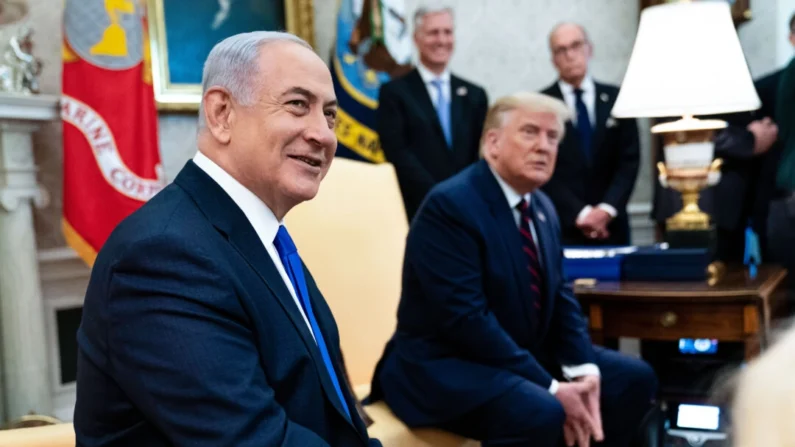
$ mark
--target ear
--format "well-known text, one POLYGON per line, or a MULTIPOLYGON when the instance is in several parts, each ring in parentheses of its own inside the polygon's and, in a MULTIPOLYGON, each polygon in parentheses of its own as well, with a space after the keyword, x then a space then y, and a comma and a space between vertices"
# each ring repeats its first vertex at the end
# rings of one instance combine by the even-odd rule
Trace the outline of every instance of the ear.
POLYGON ((222 144, 228 144, 231 140, 231 130, 234 119, 234 111, 231 96, 227 90, 219 87, 215 87, 208 90, 205 94, 203 100, 203 111, 205 116, 206 126, 215 139, 222 144))
POLYGON ((489 129, 486 133, 484 137, 484 152, 488 154, 492 158, 496 158, 499 153, 499 140, 500 134, 499 129, 489 129))

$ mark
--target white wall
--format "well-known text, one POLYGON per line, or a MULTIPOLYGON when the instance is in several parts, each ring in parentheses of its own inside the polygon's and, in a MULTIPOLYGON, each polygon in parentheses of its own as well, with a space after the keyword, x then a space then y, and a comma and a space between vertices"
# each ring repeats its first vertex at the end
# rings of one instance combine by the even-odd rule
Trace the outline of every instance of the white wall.
MULTIPOLYGON (((777 33, 783 36, 787 36, 789 25, 789 20, 795 12, 795 0, 777 0, 777 6, 776 27, 777 33)), ((779 37, 777 34, 776 57, 777 66, 783 66, 788 63, 795 53, 791 44, 785 37, 779 37)))
POLYGON ((780 27, 778 17, 778 0, 751 0, 752 19, 741 26, 738 32, 740 39, 752 76, 757 78, 779 68, 776 58, 776 52, 777 44, 786 38, 784 32, 786 27, 780 27))

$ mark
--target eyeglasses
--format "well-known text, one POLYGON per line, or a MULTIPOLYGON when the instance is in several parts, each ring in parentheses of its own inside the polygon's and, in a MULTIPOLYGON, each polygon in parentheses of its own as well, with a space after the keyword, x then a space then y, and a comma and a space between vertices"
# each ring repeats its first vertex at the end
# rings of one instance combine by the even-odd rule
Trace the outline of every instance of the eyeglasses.
POLYGON ((567 46, 560 46, 553 48, 552 52, 555 57, 560 57, 564 55, 570 51, 577 53, 581 52, 587 44, 587 42, 583 40, 578 40, 567 46))

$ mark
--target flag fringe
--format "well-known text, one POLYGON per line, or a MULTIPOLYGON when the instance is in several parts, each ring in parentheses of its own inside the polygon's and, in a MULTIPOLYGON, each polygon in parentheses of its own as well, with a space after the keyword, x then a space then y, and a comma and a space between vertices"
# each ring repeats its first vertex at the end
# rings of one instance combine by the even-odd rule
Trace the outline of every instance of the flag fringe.
POLYGON ((97 254, 96 250, 74 229, 65 217, 62 220, 62 231, 67 243, 78 255, 85 263, 89 267, 93 267, 97 254))

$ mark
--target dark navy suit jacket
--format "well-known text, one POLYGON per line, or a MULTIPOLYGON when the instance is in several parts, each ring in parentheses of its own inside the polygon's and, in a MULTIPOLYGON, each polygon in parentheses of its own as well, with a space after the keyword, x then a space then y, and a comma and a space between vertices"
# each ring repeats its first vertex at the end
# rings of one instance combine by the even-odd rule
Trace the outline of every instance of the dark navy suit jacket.
MULTIPOLYGON (((366 429, 356 412, 350 389, 340 380, 354 423, 347 421, 311 334, 283 280, 247 218, 221 187, 191 161, 171 184, 118 226, 97 256, 86 295, 78 341, 79 345, 77 394, 74 423, 78 446, 301 446, 373 446, 381 443, 368 440, 366 429)), ((314 311, 341 379, 345 377, 341 367, 338 332, 332 314, 309 273, 305 271, 314 311)))
POLYGON ((411 426, 433 425, 451 420, 473 409, 524 381, 531 381, 546 389, 559 374, 561 365, 577 365, 594 362, 594 354, 581 308, 563 277, 559 222, 551 201, 541 192, 532 193, 531 204, 547 292, 543 314, 538 324, 532 324, 532 304, 528 298, 532 278, 528 270, 517 225, 504 193, 485 161, 481 161, 440 184, 429 193, 409 231, 404 262, 402 291, 396 332, 385 350, 374 377, 372 401, 383 397, 394 413, 411 426))

